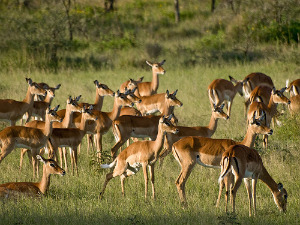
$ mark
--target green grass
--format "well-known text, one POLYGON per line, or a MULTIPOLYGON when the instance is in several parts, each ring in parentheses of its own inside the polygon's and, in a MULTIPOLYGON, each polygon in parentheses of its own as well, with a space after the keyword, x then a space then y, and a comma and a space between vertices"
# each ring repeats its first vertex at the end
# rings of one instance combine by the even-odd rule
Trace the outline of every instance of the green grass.
MULTIPOLYGON (((125 184, 126 192, 126 198, 122 197, 119 177, 113 180, 108 184, 103 200, 99 200, 98 195, 104 181, 107 170, 100 169, 98 164, 93 163, 94 154, 87 154, 85 138, 79 158, 79 176, 73 176, 69 172, 65 177, 52 176, 50 189, 48 196, 40 200, 24 199, 0 202, 0 224, 178 224, 299 224, 300 198, 299 190, 300 184, 298 180, 300 175, 298 166, 299 156, 299 118, 292 119, 287 115, 282 117, 283 127, 275 127, 273 136, 269 137, 270 147, 266 150, 262 149, 262 143, 261 136, 257 143, 257 147, 267 169, 275 181, 283 183, 289 194, 288 201, 287 214, 282 214, 278 211, 268 188, 262 182, 258 182, 257 193, 257 216, 253 218, 248 218, 248 203, 246 191, 243 184, 237 195, 237 215, 226 214, 224 210, 224 199, 222 195, 221 206, 217 210, 214 206, 218 192, 217 180, 219 175, 219 169, 209 169, 199 166, 195 167, 186 185, 186 190, 189 206, 186 210, 181 207, 175 185, 175 181, 181 168, 170 153, 162 166, 156 165, 156 178, 155 182, 157 199, 144 199, 144 178, 141 172, 127 179, 125 184)), ((282 88, 287 78, 291 80, 298 78, 299 70, 298 64, 264 60, 260 63, 236 63, 200 66, 189 68, 182 67, 174 68, 176 58, 168 58, 164 66, 168 73, 160 76, 159 93, 168 90, 173 91, 178 89, 177 97, 183 102, 183 107, 174 109, 180 124, 189 126, 200 125, 207 125, 210 118, 210 108, 206 90, 212 80, 218 78, 226 78, 230 75, 237 79, 241 79, 251 72, 263 72, 271 76, 277 88, 282 88)), ((0 98, 23 99, 27 86, 24 77, 30 77, 35 81, 48 83, 53 86, 62 83, 61 87, 56 93, 53 105, 60 104, 63 108, 69 95, 75 96, 81 94, 83 101, 93 102, 95 94, 94 79, 106 84, 112 89, 116 91, 122 82, 129 78, 137 78, 143 76, 146 81, 151 80, 151 69, 146 65, 135 69, 129 66, 123 70, 83 71, 77 71, 67 70, 53 74, 41 71, 29 71, 25 72, 13 70, 9 73, 1 72, 0 98)), ((233 103, 231 120, 227 121, 221 121, 213 138, 231 138, 235 140, 240 140, 244 137, 246 130, 246 122, 243 116, 243 98, 237 95, 233 103)), ((20 150, 16 149, 1 162, 0 183, 15 181, 33 181, 32 174, 32 168, 25 157, 22 173, 18 171, 20 150)), ((115 142, 111 130, 103 137, 103 147, 107 154, 115 142)), ((110 111, 113 103, 113 98, 105 97, 103 111, 110 111)), ((8 125, 4 122, 0 122, 1 129, 8 125)), ((149 197, 151 189, 149 185, 149 197)))

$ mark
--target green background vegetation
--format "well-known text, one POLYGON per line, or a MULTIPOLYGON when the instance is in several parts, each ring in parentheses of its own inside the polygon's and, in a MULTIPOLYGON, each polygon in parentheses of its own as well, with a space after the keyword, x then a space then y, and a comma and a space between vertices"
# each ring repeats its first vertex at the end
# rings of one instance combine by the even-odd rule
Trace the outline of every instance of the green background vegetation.
MULTIPOLYGON (((72 1, 68 17, 62 1, 15 1, 1 0, 0 5, 0 98, 24 99, 27 86, 24 77, 31 77, 34 81, 47 83, 53 86, 62 83, 61 89, 57 91, 53 105, 59 104, 63 107, 69 95, 82 95, 85 102, 94 102, 94 82, 95 78, 115 91, 126 79, 144 76, 146 81, 151 80, 151 70, 144 60, 159 61, 166 59, 164 67, 168 73, 160 76, 160 86, 158 92, 179 90, 177 96, 184 104, 182 108, 175 109, 180 125, 195 126, 208 124, 210 117, 210 109, 206 88, 213 79, 220 78, 228 79, 228 74, 237 79, 242 79, 251 72, 262 72, 271 76, 277 89, 284 87, 286 79, 294 80, 299 78, 300 53, 299 48, 300 12, 299 1, 294 0, 274 1, 234 1, 234 11, 226 1, 217 1, 215 12, 210 11, 211 1, 179 1, 180 5, 181 20, 177 25, 174 21, 174 8, 173 1, 124 0, 115 2, 115 11, 108 12, 103 9, 103 1, 88 1, 82 0, 72 1), (70 22, 72 29, 72 38, 70 38, 70 22)), ((248 218, 248 201, 244 185, 239 190, 237 196, 237 216, 224 213, 223 198, 219 210, 214 207, 218 191, 217 179, 219 175, 219 169, 209 169, 199 166, 195 167, 186 185, 189 208, 184 209, 180 206, 178 196, 174 182, 181 168, 170 153, 162 166, 156 165, 156 200, 144 200, 144 181, 142 172, 126 180, 126 197, 122 198, 119 178, 114 179, 108 186, 103 200, 97 199, 107 171, 100 169, 98 164, 94 162, 95 154, 86 154, 86 143, 85 138, 79 158, 79 177, 68 174, 64 177, 53 176, 48 196, 40 200, 25 199, 0 202, 0 224, 121 224, 299 224, 300 201, 299 188, 299 157, 300 119, 285 113, 280 119, 284 126, 274 128, 274 133, 270 138, 270 147, 266 150, 262 149, 261 136, 255 147, 260 153, 266 167, 274 179, 283 183, 289 193, 287 213, 283 215, 278 212, 269 190, 262 182, 258 182, 257 195, 257 217, 248 218)), ((243 116, 243 99, 238 95, 233 103, 231 120, 221 121, 213 138, 229 138, 240 141, 246 133, 246 122, 243 116)), ((21 173, 18 172, 20 150, 17 149, 1 162, 0 182, 21 181, 33 181, 32 170, 26 159, 21 173)), ((108 153, 115 141, 110 130, 103 138, 104 151, 108 153)), ((113 98, 105 97, 103 111, 111 111, 113 98)), ((1 129, 8 125, 4 122, 0 122, 1 129)))

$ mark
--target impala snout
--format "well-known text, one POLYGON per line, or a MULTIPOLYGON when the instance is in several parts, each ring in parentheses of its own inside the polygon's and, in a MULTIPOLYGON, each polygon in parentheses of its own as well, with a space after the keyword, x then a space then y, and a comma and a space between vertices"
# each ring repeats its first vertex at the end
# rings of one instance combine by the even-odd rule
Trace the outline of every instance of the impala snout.
POLYGON ((179 131, 179 129, 176 129, 174 133, 175 134, 177 134, 179 131))
POLYGON ((139 99, 138 103, 141 103, 142 101, 143 100, 139 99))
POLYGON ((227 120, 230 118, 227 114, 226 119, 227 120))
POLYGON ((61 174, 61 176, 63 176, 67 173, 63 170, 61 174))
POLYGON ((273 134, 273 130, 271 129, 268 134, 268 135, 272 135, 273 134))
POLYGON ((132 108, 134 105, 133 101, 130 105, 132 108))
POLYGON ((114 97, 115 96, 115 92, 113 92, 112 96, 114 97))
POLYGON ((291 102, 292 101, 288 100, 287 104, 290 104, 291 102))

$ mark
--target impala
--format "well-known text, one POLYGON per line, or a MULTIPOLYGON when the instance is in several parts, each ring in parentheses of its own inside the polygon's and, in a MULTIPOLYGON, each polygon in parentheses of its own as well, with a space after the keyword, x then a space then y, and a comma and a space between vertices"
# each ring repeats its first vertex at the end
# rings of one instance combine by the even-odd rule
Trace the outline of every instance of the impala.
POLYGON ((242 92, 243 83, 247 81, 247 79, 244 81, 238 81, 233 78, 229 76, 230 81, 228 81, 224 79, 217 79, 213 81, 212 82, 208 87, 208 94, 212 110, 214 107, 214 105, 219 106, 224 102, 228 103, 227 104, 227 113, 229 117, 230 115, 232 102, 237 92, 238 93, 242 96, 243 96, 243 90, 242 92))
POLYGON ((125 195, 124 184, 124 179, 129 176, 135 174, 139 169, 142 165, 144 175, 145 185, 145 198, 147 198, 148 186, 148 177, 147 166, 151 167, 150 168, 150 176, 152 187, 152 198, 155 198, 154 177, 154 165, 158 158, 164 141, 164 138, 167 132, 176 133, 179 131, 173 125, 170 121, 171 116, 168 117, 162 116, 159 121, 158 128, 158 132, 157 137, 155 141, 138 141, 133 143, 120 153, 114 161, 110 164, 102 164, 101 167, 104 168, 111 168, 115 167, 112 172, 108 173, 105 180, 100 196, 102 198, 106 187, 109 181, 113 178, 117 176, 121 176, 121 184, 123 197, 125 195))
POLYGON ((41 181, 37 183, 29 182, 14 182, 2 184, 0 186, 0 197, 5 198, 16 197, 25 195, 26 196, 35 197, 39 197, 42 195, 46 195, 50 185, 50 178, 51 174, 57 174, 63 176, 65 175, 65 171, 61 168, 58 165, 54 160, 50 159, 46 159, 39 155, 35 157, 44 164, 43 167, 43 175, 41 181))
POLYGON ((299 114, 300 110, 300 95, 297 95, 290 98, 290 99, 289 110, 291 114, 299 114))
POLYGON ((229 119, 229 116, 225 113, 223 111, 224 104, 220 106, 213 105, 213 108, 211 118, 208 126, 187 127, 183 126, 176 126, 179 131, 177 134, 170 134, 172 133, 167 134, 165 144, 165 150, 161 155, 161 161, 172 149, 172 145, 177 141, 184 137, 191 136, 211 137, 215 132, 216 131, 218 119, 225 119, 225 120, 229 119))
POLYGON ((292 97, 300 94, 300 79, 297 79, 293 81, 289 84, 289 80, 286 81, 286 88, 287 86, 286 92, 289 92, 291 98, 292 97))
MULTIPOLYGON (((286 88, 282 88, 281 90, 276 90, 275 88, 271 89, 265 86, 261 86, 263 87, 257 87, 258 90, 262 90, 266 93, 271 92, 269 100, 268 105, 265 104, 261 101, 263 101, 261 97, 258 97, 259 102, 255 101, 251 103, 247 116, 248 121, 252 119, 255 112, 257 114, 255 115, 260 115, 262 111, 266 114, 266 118, 265 125, 269 127, 272 119, 275 126, 275 122, 274 122, 276 114, 278 113, 277 110, 277 105, 278 103, 285 104, 290 104, 290 100, 286 97, 283 94, 286 88)), ((263 145, 266 149, 267 148, 268 142, 268 137, 264 135, 264 140, 263 145)))
MULTIPOLYGON (((138 116, 124 115, 121 116, 113 122, 113 132, 117 143, 112 147, 111 152, 112 157, 115 158, 118 149, 131 137, 141 138, 142 137, 150 137, 152 141, 156 139, 157 133, 157 127, 160 116, 142 116, 144 117, 138 116)), ((160 103, 165 106, 161 114, 167 116, 173 113, 174 106, 182 106, 182 104, 175 96, 177 91, 170 95, 168 90, 164 97, 164 103, 160 103)), ((173 116, 172 118, 176 124, 178 120, 173 116)))
POLYGON ((125 89, 129 89, 131 90, 135 89, 135 92, 134 93, 138 96, 140 96, 138 89, 135 88, 138 88, 138 84, 142 82, 144 77, 139 78, 138 80, 134 80, 130 78, 130 79, 122 84, 121 85, 119 90, 121 90, 119 91, 123 93, 127 90, 125 89))
MULTIPOLYGON (((74 170, 76 170, 76 174, 78 175, 77 157, 77 149, 87 131, 86 129, 86 125, 87 121, 96 121, 97 117, 92 113, 93 106, 92 106, 88 109, 86 109, 84 105, 82 115, 81 123, 78 130, 78 128, 54 128, 49 140, 50 149, 51 147, 55 153, 57 151, 58 147, 70 147, 70 153, 72 170, 73 176, 74 174, 74 170)), ((64 152, 65 167, 67 170, 67 165, 65 151, 64 152)), ((61 161, 62 161, 62 157, 60 156, 61 161)))
POLYGON ((241 184, 244 178, 245 185, 247 189, 249 201, 249 216, 253 215, 252 214, 251 209, 251 199, 253 194, 254 216, 256 212, 256 187, 257 179, 261 180, 268 186, 272 193, 275 202, 279 210, 284 212, 286 211, 287 199, 288 196, 286 191, 281 183, 276 183, 267 171, 263 164, 262 160, 257 151, 243 145, 233 145, 228 148, 222 155, 221 164, 221 174, 218 181, 222 181, 226 175, 230 172, 232 172, 235 178, 235 182, 231 191, 231 197, 232 209, 235 213, 235 200, 237 191, 241 184), (252 181, 252 193, 251 195, 250 178, 252 181))
POLYGON ((243 89, 245 100, 245 108, 244 112, 245 118, 247 115, 247 110, 250 103, 249 100, 250 94, 255 87, 261 85, 267 86, 271 88, 275 87, 274 86, 272 79, 270 77, 263 73, 255 72, 257 73, 252 73, 246 76, 243 81, 246 81, 244 82, 243 83, 243 89))
POLYGON ((18 101, 11 99, 0 99, 0 120, 10 121, 11 126, 15 125, 17 120, 21 119, 24 114, 29 111, 33 107, 34 101, 34 95, 44 95, 46 94, 46 90, 44 88, 40 88, 37 84, 30 79, 32 78, 26 78, 26 82, 29 84, 27 91, 26 96, 23 101, 18 101))
MULTIPOLYGON (((255 138, 258 133, 271 135, 273 131, 269 128, 265 126, 261 125, 261 120, 263 120, 265 116, 262 116, 257 119, 253 118, 251 125, 248 127, 246 135, 243 141, 239 142, 234 141, 230 139, 214 139, 203 137, 185 137, 174 143, 172 148, 172 152, 175 158, 179 163, 181 167, 181 171, 175 183, 176 184, 180 199, 182 204, 185 205, 187 204, 185 193, 185 184, 192 170, 196 163, 206 167, 219 168, 222 155, 228 147, 234 144, 242 144, 248 146, 253 147, 255 138)), ((222 190, 223 186, 220 185, 220 193, 222 190)))
POLYGON ((33 171, 33 177, 36 171, 38 175, 36 156, 39 152, 41 148, 45 146, 48 139, 52 132, 52 123, 56 121, 61 122, 62 120, 57 114, 56 112, 59 106, 56 106, 53 110, 49 109, 46 112, 46 120, 43 129, 33 128, 32 127, 16 126, 7 127, 0 132, 1 153, 0 154, 0 162, 10 153, 11 153, 13 149, 23 147, 21 148, 26 148, 31 150, 32 157, 33 171))

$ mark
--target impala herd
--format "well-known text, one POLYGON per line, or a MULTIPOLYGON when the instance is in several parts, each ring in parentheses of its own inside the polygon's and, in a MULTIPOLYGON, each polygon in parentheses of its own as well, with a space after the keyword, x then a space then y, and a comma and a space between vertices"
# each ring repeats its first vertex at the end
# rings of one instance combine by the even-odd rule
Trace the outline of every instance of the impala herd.
POLYGON ((219 192, 216 207, 219 204, 223 188, 226 189, 225 197, 226 209, 229 195, 234 212, 236 193, 243 179, 247 190, 249 201, 249 215, 255 214, 256 208, 256 187, 257 179, 261 180, 270 188, 276 204, 280 211, 286 211, 287 199, 287 193, 282 184, 274 181, 267 171, 257 151, 253 149, 256 136, 260 134, 264 135, 264 148, 268 147, 267 137, 274 132, 270 129, 271 121, 279 123, 278 118, 277 104, 286 104, 291 114, 296 114, 300 112, 300 79, 286 83, 286 87, 279 90, 275 89, 272 79, 263 73, 251 73, 242 80, 236 80, 229 75, 229 81, 224 79, 215 79, 208 87, 208 95, 211 106, 211 118, 208 126, 176 126, 178 120, 174 114, 174 108, 184 105, 176 96, 177 90, 173 92, 157 93, 159 85, 159 75, 166 72, 162 67, 166 60, 159 63, 146 62, 152 69, 153 78, 151 82, 143 82, 143 77, 137 80, 130 79, 122 84, 117 92, 113 92, 108 86, 95 80, 96 96, 94 104, 79 102, 81 96, 67 99, 65 109, 58 111, 59 105, 51 109, 50 105, 60 84, 55 87, 51 87, 47 84, 34 82, 29 78, 25 78, 29 88, 23 101, 18 101, 10 99, 0 99, 0 119, 10 122, 10 126, 0 131, 0 162, 16 148, 21 148, 20 170, 22 166, 24 154, 28 154, 33 166, 33 177, 38 176, 38 160, 43 163, 43 175, 40 183, 22 182, 5 183, 0 185, 0 197, 7 198, 23 195, 36 196, 46 194, 50 184, 50 174, 57 174, 64 175, 67 168, 66 147, 70 148, 71 165, 73 174, 78 174, 78 166, 77 159, 83 137, 87 135, 88 144, 87 149, 93 148, 95 143, 98 161, 102 156, 102 137, 111 127, 116 141, 111 150, 112 163, 108 164, 101 164, 101 168, 108 168, 113 169, 107 175, 100 196, 102 198, 108 182, 116 176, 120 176, 122 194, 125 195, 124 184, 124 178, 133 175, 142 167, 145 181, 145 199, 148 192, 148 175, 147 166, 150 170, 150 177, 152 188, 152 198, 155 198, 154 173, 154 165, 157 160, 162 160, 170 151, 181 167, 180 174, 175 182, 181 203, 187 205, 185 187, 187 180, 196 164, 208 167, 221 168, 221 174, 219 178, 219 192), (245 116, 247 120, 247 131, 244 139, 240 142, 229 139, 212 139, 211 136, 216 132, 218 119, 229 119, 234 98, 237 93, 245 97, 245 116), (102 112, 103 101, 105 96, 114 97, 114 104, 111 112, 102 112), (26 119, 26 124, 22 126, 16 126, 16 120, 26 119), (40 155, 48 151, 48 160, 40 155), (128 140, 127 148, 121 150, 122 145, 128 140), (284 92, 289 92, 290 99, 284 96, 284 92), (135 140, 137 138, 150 138, 150 140, 135 140), (133 144, 129 144, 130 138, 135 138, 133 144), (222 110, 225 105, 227 109, 227 114, 222 110), (161 115, 149 115, 157 112, 161 115), (59 158, 60 166, 55 162, 59 158), (33 116, 35 120, 29 121, 33 116), (252 192, 250 185, 252 179, 252 192), (252 197, 254 210, 252 208, 252 197))

